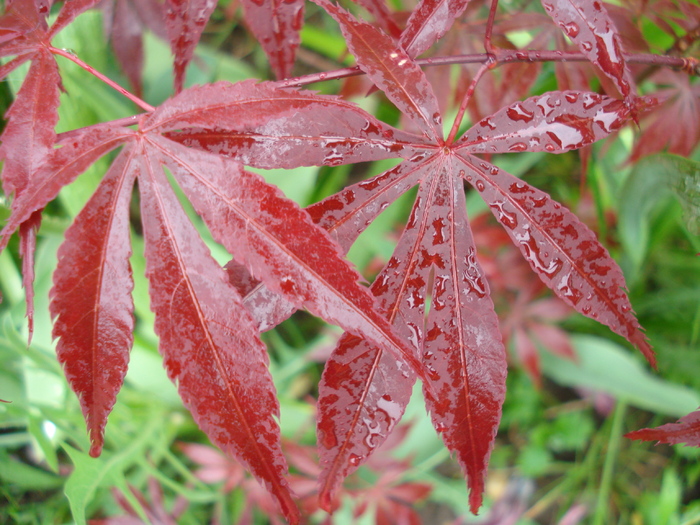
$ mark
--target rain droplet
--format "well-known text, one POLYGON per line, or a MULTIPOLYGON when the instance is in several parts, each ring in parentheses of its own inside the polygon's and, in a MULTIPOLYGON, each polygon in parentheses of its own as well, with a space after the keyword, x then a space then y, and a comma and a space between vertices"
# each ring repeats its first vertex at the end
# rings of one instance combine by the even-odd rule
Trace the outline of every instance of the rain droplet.
POLYGON ((351 453, 348 459, 349 463, 354 466, 358 466, 364 458, 363 457, 353 453, 352 455, 351 453))
POLYGON ((480 190, 480 192, 485 190, 485 185, 483 181, 481 180, 477 180, 475 184, 479 192, 480 190))
POLYGON ((490 170, 489 171, 491 175, 497 175, 500 171, 500 169, 499 168, 495 166, 491 166, 490 170))
POLYGON ((521 142, 517 142, 517 143, 512 144, 509 149, 509 151, 511 151, 518 152, 527 150, 527 146, 525 143, 521 142))
POLYGON ((545 150, 548 152, 552 152, 556 149, 554 145, 550 143, 549 143, 545 145, 545 150))
POLYGON ((521 121, 528 122, 532 121, 534 117, 534 113, 530 111, 523 107, 522 103, 517 103, 507 109, 506 113, 509 118, 514 121, 521 121))
POLYGON ((574 38, 579 34, 580 30, 579 25, 574 22, 569 22, 571 23, 566 23, 562 26, 567 35, 571 38, 574 38))
POLYGON ((577 93, 573 93, 570 92, 566 93, 565 94, 565 98, 569 103, 573 103, 577 102, 578 98, 578 94, 577 93))
POLYGON ((591 51, 593 46, 591 42, 589 41, 585 41, 581 43, 581 48, 582 46, 583 50, 588 52, 591 51))

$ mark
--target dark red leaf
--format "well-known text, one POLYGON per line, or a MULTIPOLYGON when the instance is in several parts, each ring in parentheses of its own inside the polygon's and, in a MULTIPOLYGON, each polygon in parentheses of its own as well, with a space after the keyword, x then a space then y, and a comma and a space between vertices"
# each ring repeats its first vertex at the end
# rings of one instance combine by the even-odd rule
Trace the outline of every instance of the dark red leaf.
POLYGON ((275 188, 265 183, 261 176, 244 171, 240 165, 228 159, 182 146, 166 139, 152 137, 154 145, 160 149, 166 164, 197 211, 209 226, 215 239, 226 247, 239 262, 246 264, 253 276, 297 306, 303 307, 352 333, 376 342, 405 359, 420 375, 424 375, 422 366, 416 357, 414 348, 394 334, 389 324, 375 311, 373 298, 368 290, 359 284, 361 277, 343 258, 339 248, 322 229, 313 224, 307 214, 275 188))
POLYGON ((624 337, 639 349, 651 364, 655 366, 654 354, 635 317, 625 291, 625 282, 620 268, 590 230, 569 211, 540 190, 486 162, 471 158, 459 157, 465 168, 464 178, 479 191, 496 218, 502 225, 540 279, 563 300, 579 312, 608 326, 615 332, 624 337))
POLYGON ((65 241, 59 250, 51 297, 50 311, 54 320, 53 337, 58 338, 57 354, 69 383, 79 398, 91 441, 90 455, 97 457, 102 449, 104 428, 126 374, 130 349, 133 343, 133 303, 131 297, 133 283, 128 259, 131 254, 129 234, 129 208, 135 173, 134 149, 127 146, 113 163, 97 190, 65 234, 65 241))
POLYGON ((424 362, 431 373, 430 380, 433 392, 426 391, 426 404, 435 427, 450 451, 454 453, 468 478, 470 509, 475 513, 481 505, 486 469, 500 420, 503 401, 505 396, 506 356, 488 286, 476 257, 476 249, 467 219, 463 182, 447 160, 439 175, 435 176, 428 188, 421 188, 428 211, 421 247, 423 265, 430 265, 433 271, 432 300, 426 322, 423 355, 424 362))
POLYGON ((657 444, 663 443, 668 444, 681 444, 685 443, 688 446, 700 447, 700 409, 683 417, 676 423, 671 423, 663 425, 659 427, 643 429, 631 432, 625 435, 627 438, 645 441, 657 441, 657 444))
POLYGON ((484 154, 529 151, 542 151, 552 153, 561 153, 586 146, 604 138, 624 125, 635 110, 642 110, 656 102, 648 98, 637 99, 635 108, 621 101, 593 93, 569 91, 567 92, 551 92, 515 103, 483 119, 467 131, 455 145, 458 150, 484 154))
POLYGON ((359 66, 370 78, 404 114, 411 118, 427 137, 439 142, 442 136, 442 122, 437 100, 422 70, 404 50, 394 42, 392 38, 366 23, 356 19, 346 11, 327 0, 313 0, 321 6, 338 22, 347 42, 349 50, 355 57, 359 66))
POLYGON ((304 20, 304 0, 242 0, 247 25, 256 37, 268 57, 272 70, 277 79, 282 79, 290 77, 297 50, 301 40, 300 35, 304 20))
POLYGON ((399 42, 410 57, 419 56, 445 35, 455 21, 464 11, 468 4, 469 0, 423 0, 411 14, 399 42))
POLYGON ((186 68, 193 56, 195 48, 208 21, 217 4, 217 0, 165 0, 165 24, 171 47, 172 52, 175 58, 174 65, 174 84, 175 92, 179 93, 182 89, 184 84, 186 68))
POLYGON ((214 260, 182 209, 162 170, 158 159, 160 151, 143 151, 139 176, 147 265, 153 309, 156 314, 156 331, 160 338, 160 348, 170 378, 177 384, 181 397, 199 425, 217 446, 243 463, 273 494, 283 512, 291 523, 298 523, 300 518, 286 480, 287 466, 281 450, 279 429, 275 418, 280 416, 272 380, 267 367, 268 359, 265 347, 259 339, 253 322, 241 304, 240 297, 228 283, 224 271, 214 260))
POLYGON ((618 33, 601 0, 541 0, 545 10, 562 29, 567 36, 579 47, 580 51, 603 71, 610 78, 614 81, 620 92, 627 100, 636 90, 633 78, 626 64, 623 54, 623 50, 618 33))

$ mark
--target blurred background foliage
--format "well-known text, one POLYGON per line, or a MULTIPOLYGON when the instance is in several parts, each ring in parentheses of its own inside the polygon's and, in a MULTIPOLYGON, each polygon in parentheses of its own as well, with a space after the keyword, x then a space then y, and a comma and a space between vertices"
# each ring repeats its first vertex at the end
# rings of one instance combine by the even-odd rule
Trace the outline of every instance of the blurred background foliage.
MULTIPOLYGON (((485 505, 479 517, 468 515, 465 481, 431 426, 420 399, 411 405, 383 460, 371 461, 348 480, 341 507, 331 518, 334 524, 376 523, 378 509, 401 524, 401 508, 413 509, 424 523, 611 524, 689 525, 700 523, 700 453, 697 449, 653 445, 622 439, 625 432, 674 420, 700 406, 700 237, 700 153, 686 159, 662 153, 628 164, 636 129, 628 128, 613 139, 589 149, 585 164, 576 151, 564 155, 524 154, 494 158, 495 163, 552 194, 596 230, 626 274, 632 303, 659 357, 659 372, 650 371, 636 352, 602 325, 575 314, 542 315, 550 297, 527 277, 499 282, 507 272, 519 275, 513 248, 497 239, 479 196, 468 194, 469 212, 483 247, 482 260, 492 262, 492 287, 512 356, 502 423, 490 466, 485 505), (562 338, 551 334, 554 326, 575 356, 553 351, 562 338)), ((137 213, 134 206, 134 295, 137 330, 127 378, 107 426, 105 452, 92 460, 78 401, 69 389, 54 355, 48 306, 51 277, 63 232, 94 190, 108 164, 105 158, 65 189, 45 213, 37 251, 35 334, 29 347, 16 241, 0 257, 0 398, 9 402, 0 404, 0 523, 34 524, 93 523, 279 523, 269 499, 237 465, 214 449, 194 424, 162 368, 149 307, 137 213)), ((263 336, 271 354, 271 366, 281 405, 281 427, 294 485, 315 524, 328 518, 314 510, 314 399, 323 364, 339 336, 339 331, 302 312, 263 336)), ((265 58, 232 15, 232 3, 221 2, 188 75, 188 84, 267 77, 265 58)), ((134 114, 132 104, 73 64, 59 59, 65 88, 60 109, 59 132, 134 114)), ((392 164, 372 164, 265 172, 265 176, 301 205, 310 204, 359 179, 381 172, 392 164)), ((410 193, 389 208, 360 238, 349 255, 369 280, 389 258, 411 205, 410 193)), ((127 85, 102 35, 101 13, 92 10, 78 18, 55 41, 99 70, 127 85)), ((332 68, 345 61, 343 37, 311 7, 302 40, 299 69, 332 68)), ((156 37, 147 34, 143 98, 155 106, 172 94, 170 48, 156 37)), ((393 107, 376 95, 355 101, 394 125, 400 117, 393 107)), ((20 70, 0 85, 0 104, 6 109, 23 76, 20 70)), ((532 94, 556 88, 552 66, 546 63, 532 94)), ((210 242, 213 255, 223 264, 228 258, 222 248, 210 242)), ((648 23, 646 39, 663 39, 664 34, 648 23)), ((335 93, 342 84, 324 82, 313 88, 335 93)), ((0 221, 9 216, 7 198, 0 199, 0 221)), ((206 236, 203 225, 189 212, 206 236)))

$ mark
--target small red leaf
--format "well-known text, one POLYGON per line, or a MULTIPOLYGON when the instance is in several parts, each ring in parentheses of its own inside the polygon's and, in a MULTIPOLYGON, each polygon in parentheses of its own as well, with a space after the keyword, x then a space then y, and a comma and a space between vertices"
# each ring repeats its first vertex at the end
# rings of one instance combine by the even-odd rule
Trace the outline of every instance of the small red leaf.
POLYGON ((129 207, 134 179, 133 149, 129 147, 124 149, 112 165, 95 193, 67 231, 64 242, 59 250, 51 297, 50 311, 54 320, 53 337, 58 338, 57 354, 69 383, 79 398, 91 441, 90 455, 97 457, 102 449, 104 428, 126 374, 130 349, 133 343, 133 303, 131 297, 133 283, 128 259, 131 254, 129 234, 129 207))
POLYGON ((646 339, 634 314, 626 294, 624 277, 619 267, 593 233, 570 212, 543 192, 484 161, 459 157, 466 170, 465 179, 479 191, 498 221, 505 227, 506 231, 540 279, 563 300, 579 312, 608 326, 615 332, 624 337, 639 349, 651 364, 655 366, 654 353, 646 339))
POLYGON ((387 35, 370 25, 356 19, 346 11, 327 0, 313 0, 319 5, 323 7, 339 24, 347 42, 349 50, 355 57, 359 66, 401 111, 413 120, 426 136, 439 142, 442 136, 442 123, 437 100, 430 85, 423 72, 410 56, 387 35))
POLYGON ((191 60, 202 33, 209 19, 217 4, 217 0, 165 0, 165 23, 175 61, 174 65, 175 73, 174 84, 175 92, 178 93, 182 90, 185 78, 185 70, 191 60))
POLYGON ((623 54, 623 50, 617 30, 606 10, 602 1, 598 0, 541 0, 546 11, 572 41, 576 43, 582 53, 601 69, 605 74, 614 81, 621 94, 627 99, 636 92, 633 78, 626 64, 623 54))
POLYGON ((624 125, 636 109, 643 109, 655 102, 650 99, 638 99, 636 107, 632 108, 622 101, 588 92, 566 91, 568 92, 551 92, 515 103, 483 119, 472 127, 455 145, 458 150, 484 154, 528 151, 532 152, 541 151, 553 153, 561 153, 586 146, 604 138, 624 125))
POLYGON ((419 56, 445 35, 455 21, 464 11, 470 0, 423 0, 411 14, 399 42, 409 56, 414 57, 419 56))
POLYGON ((428 217, 422 245, 424 264, 431 264, 433 272, 432 300, 426 323, 424 344, 422 348, 424 362, 431 373, 430 381, 434 394, 426 390, 426 405, 433 423, 449 450, 454 453, 468 478, 470 509, 475 514, 481 505, 486 470, 500 420, 505 393, 507 362, 495 312, 483 271, 476 258, 476 249, 466 215, 466 206, 462 181, 452 169, 450 162, 431 182, 427 199, 428 217))
POLYGON ((181 397, 199 425, 217 446, 243 463, 273 494, 290 523, 299 523, 300 517, 286 479, 287 467, 281 448, 279 429, 275 418, 279 416, 279 408, 268 366, 267 353, 248 314, 242 306, 236 290, 228 284, 224 271, 212 258, 209 251, 184 213, 156 158, 161 153, 148 149, 144 154, 139 180, 146 251, 147 268, 153 309, 156 314, 156 330, 160 338, 160 347, 169 376, 177 385, 181 397))
POLYGON ((278 80, 290 77, 295 58, 296 52, 301 40, 300 35, 304 20, 304 0, 242 0, 246 23, 259 42, 268 57, 272 70, 278 80))
POLYGON ((700 409, 683 417, 676 423, 671 423, 663 425, 659 427, 643 429, 631 432, 624 436, 628 438, 645 441, 657 441, 657 444, 663 443, 668 444, 681 444, 685 443, 688 446, 700 447, 700 409))

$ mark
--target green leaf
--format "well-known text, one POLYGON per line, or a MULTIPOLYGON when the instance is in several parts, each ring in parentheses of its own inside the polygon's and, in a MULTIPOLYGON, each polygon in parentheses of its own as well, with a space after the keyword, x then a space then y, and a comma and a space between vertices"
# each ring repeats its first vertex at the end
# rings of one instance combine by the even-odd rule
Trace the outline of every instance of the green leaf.
POLYGON ((578 362, 573 362, 548 353, 542 354, 542 370, 550 378, 562 385, 576 387, 585 387, 607 393, 634 406, 657 413, 676 417, 680 417, 696 409, 700 404, 700 395, 691 389, 668 382, 653 375, 628 351, 618 344, 599 337, 578 335, 571 338, 578 357, 578 362))
POLYGON ((649 248, 650 229, 653 217, 659 206, 671 197, 676 198, 683 206, 687 230, 696 235, 700 233, 700 162, 668 154, 659 154, 642 159, 631 172, 620 193, 619 224, 619 231, 622 243, 632 262, 632 272, 635 276, 641 267, 649 248))

